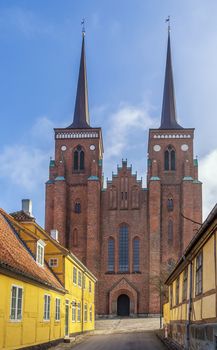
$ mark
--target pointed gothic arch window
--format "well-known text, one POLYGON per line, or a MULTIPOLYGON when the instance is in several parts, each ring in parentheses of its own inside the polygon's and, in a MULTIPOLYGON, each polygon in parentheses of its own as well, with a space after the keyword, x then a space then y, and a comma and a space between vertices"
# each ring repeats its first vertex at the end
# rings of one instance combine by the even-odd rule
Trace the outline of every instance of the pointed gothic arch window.
POLYGON ((114 272, 115 266, 115 243, 114 238, 110 237, 108 241, 108 271, 110 272, 114 272))
POLYGON ((173 211, 174 207, 173 199, 170 197, 169 199, 168 197, 167 203, 167 207, 168 211, 173 211))
POLYGON ((109 191, 109 208, 112 209, 117 209, 117 190, 115 186, 112 186, 109 191))
POLYGON ((139 238, 135 237, 137 238, 134 238, 133 243, 133 271, 135 272, 139 272, 139 245, 140 241, 139 243, 139 238))
POLYGON ((173 221, 170 219, 169 218, 168 225, 168 244, 171 246, 173 243, 173 221))
POLYGON ((164 154, 164 170, 168 171, 171 170, 176 170, 176 156, 174 148, 170 145, 169 145, 164 154))
POLYGON ((76 200, 75 204, 74 211, 76 214, 80 214, 81 212, 81 204, 79 200, 76 200))
POLYGON ((78 145, 74 151, 74 156, 73 154, 74 159, 73 168, 75 171, 83 171, 85 168, 85 155, 84 151, 80 145, 78 145))
POLYGON ((77 246, 78 244, 78 230, 76 228, 73 230, 72 239, 72 244, 73 246, 77 246))
POLYGON ((122 224, 119 229, 119 271, 122 272, 127 272, 129 269, 129 251, 128 232, 128 227, 126 224, 122 224))

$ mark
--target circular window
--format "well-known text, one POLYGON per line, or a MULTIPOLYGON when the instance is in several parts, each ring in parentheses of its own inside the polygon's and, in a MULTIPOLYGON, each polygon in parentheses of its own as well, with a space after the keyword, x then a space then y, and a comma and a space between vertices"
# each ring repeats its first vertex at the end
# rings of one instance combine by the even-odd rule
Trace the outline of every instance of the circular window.
POLYGON ((182 144, 181 147, 182 152, 183 151, 187 151, 189 147, 188 146, 187 144, 182 144))
POLYGON ((159 152, 161 150, 161 146, 159 145, 154 145, 153 149, 155 150, 153 151, 159 152))

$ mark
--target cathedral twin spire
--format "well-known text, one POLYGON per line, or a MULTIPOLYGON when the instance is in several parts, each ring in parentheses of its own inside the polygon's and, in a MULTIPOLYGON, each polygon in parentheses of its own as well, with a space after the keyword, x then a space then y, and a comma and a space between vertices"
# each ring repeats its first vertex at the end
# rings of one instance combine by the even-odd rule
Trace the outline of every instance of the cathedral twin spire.
POLYGON ((86 67, 85 46, 85 31, 83 31, 82 34, 82 45, 80 63, 79 75, 78 79, 77 90, 75 106, 74 112, 74 116, 73 123, 67 128, 90 128, 88 103, 88 93, 87 78, 86 67))
POLYGON ((162 107, 161 122, 160 129, 182 129, 182 128, 177 122, 176 111, 175 94, 173 78, 172 62, 171 55, 170 34, 170 30, 168 27, 168 35, 167 54, 166 63, 165 78, 164 85, 163 102, 162 107))
MULTIPOLYGON (((183 129, 178 123, 176 113, 175 94, 173 78, 172 62, 171 55, 170 34, 170 30, 168 30, 167 56, 166 61, 166 65, 164 85, 163 102, 162 107, 161 120, 161 124, 159 129, 183 129)), ((67 128, 91 128, 89 119, 88 98, 87 76, 86 69, 85 46, 85 30, 82 33, 82 46, 81 53, 79 74, 77 88, 76 100, 75 105, 73 123, 67 128)))

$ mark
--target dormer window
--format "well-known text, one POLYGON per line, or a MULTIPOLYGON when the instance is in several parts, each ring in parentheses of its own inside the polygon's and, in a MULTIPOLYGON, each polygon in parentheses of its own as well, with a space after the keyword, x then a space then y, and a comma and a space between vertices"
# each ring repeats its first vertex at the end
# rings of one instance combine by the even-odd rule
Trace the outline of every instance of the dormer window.
POLYGON ((45 242, 41 240, 38 240, 37 242, 37 246, 36 261, 40 266, 44 266, 44 252, 45 242))

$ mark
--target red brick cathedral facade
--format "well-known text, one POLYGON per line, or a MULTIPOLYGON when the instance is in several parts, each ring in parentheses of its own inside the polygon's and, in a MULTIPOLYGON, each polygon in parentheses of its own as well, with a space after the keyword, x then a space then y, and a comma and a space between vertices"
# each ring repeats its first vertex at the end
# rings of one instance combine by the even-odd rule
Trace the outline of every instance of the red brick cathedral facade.
MULTIPOLYGON (((193 147, 194 129, 184 128, 177 123, 171 58, 170 35, 168 37, 168 43, 161 124, 158 129, 150 129, 148 144, 147 188, 143 188, 142 184, 133 173, 125 160, 104 189, 102 176, 103 142, 101 128, 91 128, 89 120, 84 37, 83 34, 81 58, 73 123, 68 127, 55 129, 55 160, 50 160, 50 175, 46 185, 46 231, 56 229, 59 233, 59 241, 73 252, 99 279, 96 293, 97 315, 149 315, 159 313, 160 307, 159 291, 157 287, 163 268, 168 267, 179 258, 193 236, 198 222, 202 221, 201 183, 198 179, 198 165, 193 156, 193 147)), ((142 155, 141 161, 146 161, 142 155)))

